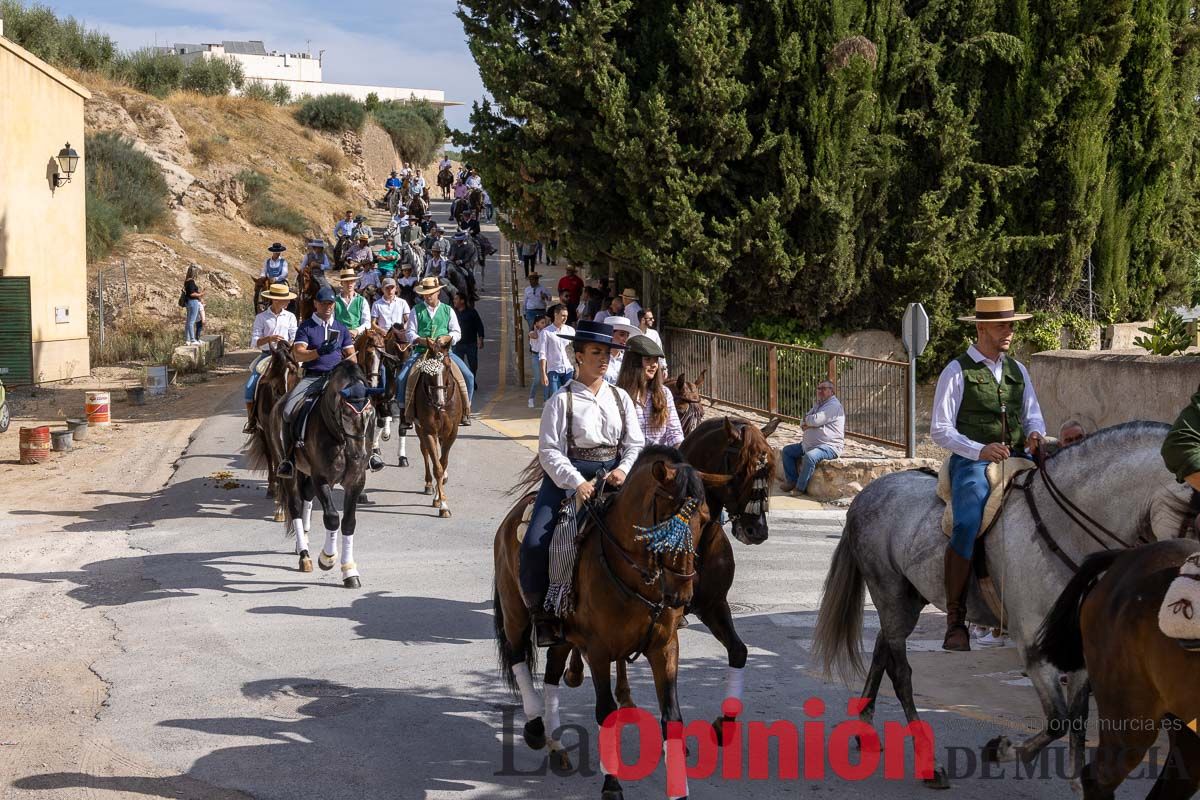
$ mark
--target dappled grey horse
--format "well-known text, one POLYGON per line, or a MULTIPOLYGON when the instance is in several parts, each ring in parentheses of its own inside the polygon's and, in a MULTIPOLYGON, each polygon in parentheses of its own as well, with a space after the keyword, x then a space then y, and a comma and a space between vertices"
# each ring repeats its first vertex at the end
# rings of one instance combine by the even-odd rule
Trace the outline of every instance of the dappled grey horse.
MULTIPOLYGON (((1162 491, 1176 485, 1172 474, 1164 467, 1159 451, 1169 427, 1161 423, 1133 422, 1102 430, 1046 460, 1043 472, 1029 470, 1015 481, 1029 487, 1009 492, 998 520, 984 540, 987 568, 1001 596, 1006 627, 1037 693, 1046 718, 1045 728, 1016 747, 1003 736, 985 746, 984 757, 996 761, 1031 760, 1047 745, 1068 732, 1074 776, 1082 766, 1085 726, 1072 721, 1086 720, 1086 672, 1070 674, 1065 698, 1057 671, 1033 645, 1039 627, 1074 572, 1069 563, 1078 564, 1091 552, 1131 545, 1141 538, 1173 538, 1181 534, 1186 502, 1181 491, 1162 491), (1105 529, 1121 541, 1108 540, 1105 529)), ((918 720, 905 644, 926 604, 945 610, 943 556, 948 541, 940 527, 945 504, 936 495, 937 478, 925 471, 908 471, 887 475, 869 484, 850 505, 845 529, 830 566, 814 636, 814 654, 829 672, 835 668, 843 678, 862 674, 861 643, 864 586, 877 610, 880 623, 862 696, 867 702, 859 717, 870 724, 883 673, 888 675, 910 723, 918 720)), ((986 626, 1000 626, 972 579, 967 596, 967 619, 986 626)), ((947 786, 945 770, 939 765, 927 785, 947 786)), ((952 656, 967 666, 969 657, 952 656)))

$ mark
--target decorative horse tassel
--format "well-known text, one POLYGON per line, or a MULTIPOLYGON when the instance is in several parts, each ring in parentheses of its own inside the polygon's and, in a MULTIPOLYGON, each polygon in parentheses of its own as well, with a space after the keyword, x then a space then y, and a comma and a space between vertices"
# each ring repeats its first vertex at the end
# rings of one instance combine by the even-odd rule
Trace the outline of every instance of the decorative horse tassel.
POLYGON ((695 554, 694 544, 691 537, 690 518, 698 507, 699 502, 694 498, 689 498, 674 516, 651 527, 634 526, 635 529, 644 532, 634 537, 635 541, 644 542, 647 551, 660 554, 666 552, 695 554))

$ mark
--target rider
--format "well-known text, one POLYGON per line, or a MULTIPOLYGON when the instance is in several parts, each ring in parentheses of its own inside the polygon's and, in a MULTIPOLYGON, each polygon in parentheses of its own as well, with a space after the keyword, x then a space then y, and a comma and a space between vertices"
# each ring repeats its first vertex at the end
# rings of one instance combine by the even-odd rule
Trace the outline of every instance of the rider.
MULTIPOLYGON (((452 346, 461 339, 461 329, 453 309, 440 301, 440 293, 445 286, 436 277, 427 277, 420 281, 414 291, 421 296, 423 302, 417 304, 409 316, 406 332, 406 340, 411 343, 417 343, 421 340, 439 339, 447 341, 452 346)), ((426 350, 426 346, 417 346, 398 374, 396 400, 399 405, 399 417, 403 420, 408 376, 415 363, 426 350)), ((465 362, 451 351, 449 355, 461 372, 466 386, 462 387, 466 395, 460 425, 470 425, 470 405, 473 399, 474 387, 474 376, 465 362)))
POLYGON ((384 202, 387 203, 388 197, 393 191, 398 192, 400 191, 402 183, 398 175, 397 170, 393 169, 390 174, 390 176, 385 182, 385 193, 384 202))
POLYGON ((571 342, 576 366, 575 379, 546 402, 540 421, 538 460, 544 473, 526 534, 521 543, 519 575, 522 594, 534 622, 538 647, 561 642, 561 632, 553 613, 545 607, 549 583, 550 548, 557 513, 568 493, 573 491, 579 501, 587 501, 595 491, 592 481, 602 469, 607 473, 606 483, 620 487, 645 444, 634 404, 626 392, 603 381, 612 351, 624 348, 614 342, 611 327, 602 323, 583 321, 572 335, 563 337, 571 342))
POLYGON ((346 252, 344 261, 347 265, 352 267, 357 265, 364 269, 369 268, 374 263, 375 255, 369 244, 369 234, 359 232, 357 243, 346 252))
POLYGON ((355 291, 355 285, 360 276, 352 269, 346 269, 339 274, 340 292, 335 299, 335 318, 346 327, 352 338, 356 338, 369 327, 370 321, 369 307, 364 297, 355 291))
POLYGON ((307 243, 309 250, 302 262, 301 271, 310 270, 314 273, 313 277, 320 279, 324 272, 332 270, 333 266, 325 251, 325 244, 323 240, 315 239, 307 243))
POLYGON ((337 223, 335 227, 335 237, 339 239, 353 236, 356 223, 356 221, 351 210, 344 211, 344 218, 337 223))
POLYGON ((282 429, 284 459, 277 468, 277 477, 290 478, 294 472, 292 453, 294 445, 293 420, 305 397, 318 394, 323 390, 328 375, 342 359, 354 357, 353 341, 347 328, 333 317, 335 295, 329 287, 322 286, 314 298, 314 311, 311 317, 298 326, 293 347, 293 354, 296 360, 305 365, 305 375, 287 396, 284 408, 284 422, 282 429))
POLYGON ((442 158, 438 165, 439 172, 442 170, 452 168, 452 164, 451 160, 448 155, 449 154, 444 153, 442 158))
POLYGON ((483 184, 482 179, 475 168, 471 168, 467 177, 464 183, 470 189, 482 189, 483 184))
POLYGON ((943 650, 970 651, 970 644, 966 621, 965 596, 971 570, 971 559, 989 489, 986 465, 1028 452, 1035 455, 1044 440, 1045 426, 1031 378, 1026 367, 1007 355, 1013 336, 1014 322, 1031 318, 1029 314, 1016 314, 1012 297, 977 297, 974 315, 957 318, 976 325, 976 341, 965 353, 947 365, 939 377, 933 404, 931 436, 934 443, 952 452, 949 463, 954 523, 952 535, 944 556, 947 626, 943 650))
POLYGON ((1174 475, 1179 483, 1187 483, 1193 490, 1192 501, 1193 510, 1200 511, 1200 388, 1192 396, 1190 402, 1179 414, 1167 435, 1160 451, 1165 464, 1174 475))
POLYGON ((365 216, 357 214, 354 218, 355 227, 354 228, 354 238, 361 239, 365 236, 368 241, 372 238, 373 234, 371 227, 367 224, 365 216))
POLYGON ((426 187, 426 182, 420 169, 417 169, 411 183, 411 194, 418 197, 422 196, 426 187))
POLYGON ((250 365, 250 376, 245 388, 245 400, 248 420, 243 430, 246 434, 252 434, 256 426, 252 410, 256 387, 261 377, 258 368, 261 362, 270 356, 272 344, 283 341, 290 344, 295 338, 298 325, 296 318, 287 308, 289 302, 297 297, 284 282, 276 282, 260 294, 261 298, 269 302, 270 306, 255 317, 251 337, 251 348, 260 348, 260 352, 250 365))
POLYGON ((260 274, 260 278, 267 278, 270 284, 288 284, 288 263, 281 255, 287 248, 279 242, 275 242, 268 248, 268 252, 272 254, 264 262, 263 268, 260 274))

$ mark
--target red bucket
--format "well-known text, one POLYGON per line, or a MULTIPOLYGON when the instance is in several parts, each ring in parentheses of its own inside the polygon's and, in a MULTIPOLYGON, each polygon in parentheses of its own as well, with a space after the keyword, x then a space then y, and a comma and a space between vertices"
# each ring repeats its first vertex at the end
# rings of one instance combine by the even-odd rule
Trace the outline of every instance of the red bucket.
POLYGON ((44 462, 50 458, 51 450, 51 438, 49 426, 41 426, 33 428, 21 428, 19 432, 19 464, 34 464, 44 462))

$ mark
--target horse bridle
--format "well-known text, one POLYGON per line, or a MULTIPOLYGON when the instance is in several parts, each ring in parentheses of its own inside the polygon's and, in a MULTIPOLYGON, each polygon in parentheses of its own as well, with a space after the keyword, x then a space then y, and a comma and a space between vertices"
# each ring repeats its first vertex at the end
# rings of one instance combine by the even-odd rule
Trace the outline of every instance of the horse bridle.
MULTIPOLYGON (((759 456, 751 481, 751 491, 743 509, 739 512, 728 508, 728 504, 723 503, 731 515, 735 513, 739 516, 757 516, 769 510, 770 488, 770 476, 762 474, 769 470, 770 462, 765 452, 759 456)), ((740 453, 740 447, 728 444, 723 453, 721 465, 721 474, 736 480, 738 473, 732 469, 731 461, 740 453)))

